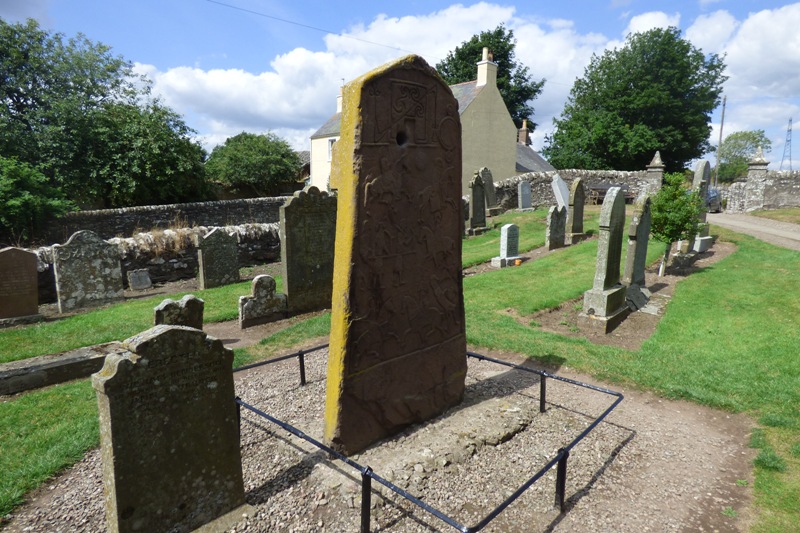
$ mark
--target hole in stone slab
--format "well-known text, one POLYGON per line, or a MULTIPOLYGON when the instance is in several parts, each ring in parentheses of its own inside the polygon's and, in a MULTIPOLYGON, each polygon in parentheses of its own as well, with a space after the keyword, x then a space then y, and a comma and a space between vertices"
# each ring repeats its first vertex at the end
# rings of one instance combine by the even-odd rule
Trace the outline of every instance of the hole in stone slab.
POLYGON ((399 131, 396 136, 396 141, 399 146, 401 146, 405 145, 408 141, 408 136, 405 131, 399 131))

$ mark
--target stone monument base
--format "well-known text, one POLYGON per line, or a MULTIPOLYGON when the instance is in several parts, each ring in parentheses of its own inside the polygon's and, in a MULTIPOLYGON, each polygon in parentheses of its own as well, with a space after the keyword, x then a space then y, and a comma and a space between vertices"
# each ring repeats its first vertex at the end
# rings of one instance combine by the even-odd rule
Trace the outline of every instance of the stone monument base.
POLYGON ((592 317, 605 319, 611 317, 616 317, 621 309, 628 309, 626 302, 626 287, 618 284, 608 289, 602 290, 592 289, 584 293, 583 313, 592 317))
POLYGON ((244 504, 229 512, 194 530, 193 533, 222 533, 230 530, 236 526, 243 519, 245 515, 250 516, 254 516, 256 512, 256 508, 248 504, 244 504))
POLYGON ((677 246, 678 253, 683 254, 688 254, 693 250, 694 246, 694 238, 689 240, 682 240, 678 241, 677 246))
POLYGON ((585 233, 567 233, 565 241, 567 245, 577 244, 582 241, 587 239, 588 235, 585 233))
POLYGON ((490 230, 486 227, 478 227, 476 228, 468 228, 467 230, 467 234, 471 236, 475 236, 480 235, 490 230))
POLYGON ((532 208, 520 208, 516 209, 516 212, 526 213, 535 211, 535 209, 531 207, 532 208))
POLYGON ((491 259, 491 266, 495 268, 504 268, 507 266, 515 265, 514 264, 516 260, 520 259, 520 256, 509 257, 505 258, 499 257, 495 257, 491 259))
POLYGON ((44 315, 39 314, 25 316, 6 318, 0 319, 0 329, 20 325, 28 324, 32 324, 44 320, 44 315))
POLYGON ((580 313, 578 317, 578 323, 582 326, 597 331, 601 331, 605 334, 612 332, 631 312, 627 306, 624 306, 612 315, 603 317, 595 315, 591 315, 584 313, 580 313))
POLYGON ((487 214, 490 218, 491 217, 499 216, 503 211, 501 207, 492 207, 487 209, 487 214))
POLYGON ((636 311, 641 309, 646 306, 650 299, 651 293, 648 289, 637 285, 630 285, 626 291, 626 303, 631 311, 636 311))

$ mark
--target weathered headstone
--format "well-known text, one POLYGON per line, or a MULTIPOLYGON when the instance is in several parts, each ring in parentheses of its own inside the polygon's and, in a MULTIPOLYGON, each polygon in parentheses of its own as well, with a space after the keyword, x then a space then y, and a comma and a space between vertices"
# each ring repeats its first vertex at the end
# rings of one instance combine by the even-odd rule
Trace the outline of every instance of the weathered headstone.
POLYGON ((228 234, 221 228, 215 228, 204 237, 195 240, 198 250, 198 286, 202 290, 239 282, 238 251, 237 238, 228 234))
POLYGON ((38 316, 38 279, 36 254, 14 247, 0 248, 0 320, 33 317, 38 316))
POLYGON ((551 206, 548 212, 546 234, 546 240, 545 245, 549 251, 560 248, 565 247, 565 234, 567 215, 567 211, 566 207, 551 206))
POLYGON ((532 207, 532 195, 531 184, 529 181, 523 180, 518 183, 518 206, 519 210, 530 210, 532 207))
POLYGON ((707 222, 706 202, 708 187, 711 175, 711 170, 710 163, 706 160, 702 160, 697 163, 694 175, 693 184, 693 191, 697 192, 702 200, 703 206, 699 219, 698 233, 695 238, 692 248, 695 252, 701 253, 707 251, 713 245, 713 239, 709 234, 709 226, 707 222))
POLYGON ((500 256, 492 258, 491 265, 496 268, 504 268, 519 258, 519 229, 517 225, 513 224, 506 224, 501 227, 500 252, 500 256))
POLYGON ((123 300, 124 294, 119 251, 117 247, 105 241, 92 231, 82 230, 73 234, 65 244, 53 246, 54 269, 59 313, 63 313, 79 308, 109 304, 123 300))
POLYGON ((229 515, 245 504, 232 367, 233 352, 223 347, 221 342, 196 329, 161 325, 123 342, 124 352, 108 354, 102 369, 91 377, 98 399, 106 513, 109 531, 120 532, 163 531, 191 531, 225 515, 229 515))
POLYGON ((153 285, 149 273, 147 269, 138 269, 134 270, 131 270, 127 272, 128 285, 131 290, 145 290, 151 288, 153 285))
MULTIPOLYGON (((381 67, 345 85, 341 134, 333 166, 339 188, 332 313, 325 418, 325 440, 337 449, 351 454, 409 425, 434 417, 462 400, 465 386, 466 348, 460 242, 463 231, 459 210, 461 187, 461 130, 457 103, 448 86, 420 56, 407 56, 381 67)), ((472 196, 473 211, 484 211, 485 199, 472 196)))
POLYGON ((625 267, 621 282, 626 288, 626 300, 629 308, 633 311, 643 308, 650 299, 651 293, 646 287, 645 272, 647 257, 647 250, 651 224, 650 197, 642 194, 635 202, 634 209, 628 231, 628 244, 625 267))
POLYGON ((559 208, 564 208, 568 210, 570 191, 565 181, 561 178, 559 174, 555 174, 552 178, 551 185, 559 208))
POLYGON ((496 188, 495 187, 491 171, 486 167, 481 167, 478 172, 482 179, 484 184, 486 195, 486 207, 489 216, 498 216, 502 212, 501 208, 497 206, 496 188))
POLYGON ((567 216, 566 241, 567 244, 576 244, 586 237, 583 226, 584 216, 584 207, 586 199, 585 189, 582 178, 577 178, 571 183, 569 198, 569 204, 567 216))
POLYGON ((627 290, 620 282, 621 249, 624 235, 625 209, 624 194, 619 187, 613 187, 608 190, 602 205, 599 224, 599 237, 596 268, 593 287, 584 294, 583 312, 589 326, 597 327, 607 333, 614 329, 627 315, 628 309, 625 299, 627 290))
POLYGON ((154 325, 177 325, 190 327, 203 330, 204 300, 190 294, 184 296, 178 301, 171 299, 164 299, 158 306, 154 308, 154 325))
POLYGON ((283 288, 287 298, 289 314, 293 315, 310 311, 330 308, 331 302, 337 198, 311 185, 301 191, 297 191, 280 209, 280 233, 283 288))
POLYGON ((259 275, 252 280, 252 295, 239 297, 239 323, 241 329, 282 319, 287 316, 287 295, 280 293, 276 293, 276 282, 270 275, 259 275))
POLYGON ((470 222, 469 234, 478 234, 486 230, 485 189, 483 181, 480 175, 477 172, 470 183, 471 194, 469 202, 470 212, 471 214, 469 224, 470 222))

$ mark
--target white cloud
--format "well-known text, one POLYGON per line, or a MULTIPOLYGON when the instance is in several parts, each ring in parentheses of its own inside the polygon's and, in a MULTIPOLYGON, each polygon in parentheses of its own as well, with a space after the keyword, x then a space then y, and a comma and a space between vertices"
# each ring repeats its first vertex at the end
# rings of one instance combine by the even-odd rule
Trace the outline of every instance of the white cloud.
POLYGON ((685 32, 685 37, 695 46, 707 54, 712 53, 723 53, 725 47, 740 24, 730 13, 724 10, 720 10, 708 15, 700 15, 685 32))
POLYGON ((679 27, 680 21, 680 13, 675 13, 672 15, 659 11, 655 11, 637 15, 631 18, 624 34, 637 33, 644 32, 656 28, 665 28, 671 26, 679 27))

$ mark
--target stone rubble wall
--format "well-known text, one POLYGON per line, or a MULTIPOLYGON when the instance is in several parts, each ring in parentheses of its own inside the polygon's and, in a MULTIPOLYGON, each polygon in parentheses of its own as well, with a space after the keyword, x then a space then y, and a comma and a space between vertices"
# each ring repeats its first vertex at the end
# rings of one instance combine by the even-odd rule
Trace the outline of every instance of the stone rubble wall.
POLYGON ((726 205, 725 211, 731 213, 738 213, 747 212, 759 209, 773 209, 793 207, 800 207, 800 171, 764 171, 760 169, 751 170, 746 180, 720 186, 721 195, 726 205))

